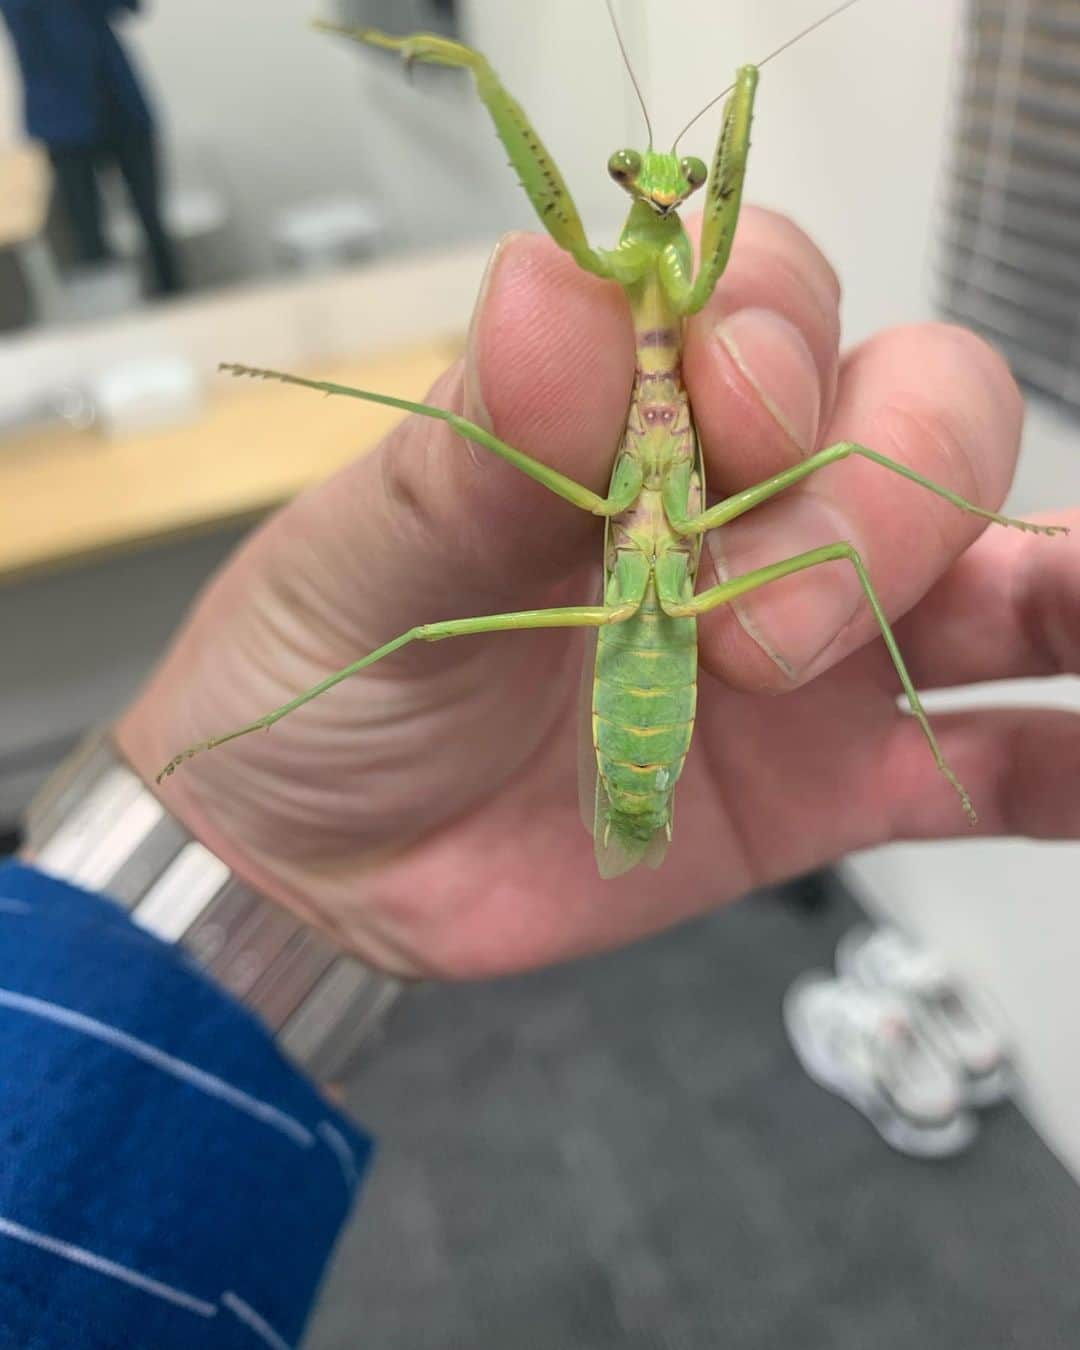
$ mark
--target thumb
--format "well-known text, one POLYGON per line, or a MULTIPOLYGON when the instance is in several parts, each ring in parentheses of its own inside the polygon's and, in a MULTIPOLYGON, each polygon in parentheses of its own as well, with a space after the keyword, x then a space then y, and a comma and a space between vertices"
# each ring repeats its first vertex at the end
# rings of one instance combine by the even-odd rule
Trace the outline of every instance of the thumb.
MULTIPOLYGON (((567 255, 545 237, 520 233, 506 236, 495 249, 483 281, 461 370, 450 374, 449 404, 514 448, 601 494, 606 493, 615 455, 625 423, 634 372, 633 330, 627 303, 619 287, 583 273, 567 255)), ((389 444, 384 453, 396 457, 391 484, 413 499, 423 494, 429 526, 453 542, 453 567, 465 584, 490 590, 493 571, 506 577, 508 592, 515 593, 522 578, 548 584, 598 552, 598 523, 594 517, 560 498, 488 450, 464 441, 443 424, 415 422, 403 430, 412 442, 406 454, 389 444)))
MULTIPOLYGON (((277 521, 293 566, 291 541, 302 539, 304 550, 316 549, 323 563, 320 574, 340 578, 333 599, 338 622, 375 644, 416 623, 544 603, 552 585, 600 554, 598 519, 562 499, 489 451, 462 438, 444 422, 415 415, 404 420, 370 456, 360 459, 283 513, 277 521)), ((633 332, 627 303, 619 287, 585 274, 548 239, 516 233, 503 239, 489 263, 469 332, 466 356, 437 383, 426 401, 462 413, 516 449, 603 494, 625 422, 634 370, 633 332)))

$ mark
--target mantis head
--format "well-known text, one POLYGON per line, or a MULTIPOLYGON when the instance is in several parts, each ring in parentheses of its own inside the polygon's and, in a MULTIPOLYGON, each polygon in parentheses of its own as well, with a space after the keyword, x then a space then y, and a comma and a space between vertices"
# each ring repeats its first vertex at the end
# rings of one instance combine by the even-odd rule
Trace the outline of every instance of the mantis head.
POLYGON ((637 201, 643 201, 660 216, 665 217, 676 211, 689 196, 706 182, 708 172, 705 163, 697 157, 679 157, 673 153, 661 153, 650 150, 643 153, 632 149, 622 149, 612 155, 608 163, 608 171, 612 178, 637 201))

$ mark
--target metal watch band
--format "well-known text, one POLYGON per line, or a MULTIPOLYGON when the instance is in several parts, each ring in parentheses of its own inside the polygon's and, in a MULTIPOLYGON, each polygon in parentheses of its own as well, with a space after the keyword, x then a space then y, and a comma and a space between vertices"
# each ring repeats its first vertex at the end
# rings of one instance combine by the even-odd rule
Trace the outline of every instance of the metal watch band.
POLYGON ((332 1081, 343 1075, 353 1057, 371 1037, 402 987, 399 981, 341 953, 331 941, 240 881, 221 860, 194 839, 121 759, 106 731, 89 737, 51 776, 30 805, 24 846, 34 864, 53 876, 108 896, 126 908, 134 922, 164 940, 182 946, 211 977, 256 1013, 274 1034, 282 1051, 319 1081, 332 1081))

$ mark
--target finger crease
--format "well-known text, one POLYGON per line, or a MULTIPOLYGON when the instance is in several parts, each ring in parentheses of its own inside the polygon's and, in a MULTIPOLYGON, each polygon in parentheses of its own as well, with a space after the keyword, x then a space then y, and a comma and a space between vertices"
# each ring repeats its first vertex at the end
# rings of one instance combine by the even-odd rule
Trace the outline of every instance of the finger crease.
POLYGON ((1068 673, 1069 664, 1066 658, 1068 629, 1062 613, 1061 594, 1056 588, 1049 596, 1035 583, 1035 570, 1043 561, 1035 553, 1030 540, 1016 541, 1013 547, 1019 549, 1021 557, 1005 570, 1008 581, 1007 612, 1011 613, 1031 652, 1040 673, 1058 675, 1068 673))

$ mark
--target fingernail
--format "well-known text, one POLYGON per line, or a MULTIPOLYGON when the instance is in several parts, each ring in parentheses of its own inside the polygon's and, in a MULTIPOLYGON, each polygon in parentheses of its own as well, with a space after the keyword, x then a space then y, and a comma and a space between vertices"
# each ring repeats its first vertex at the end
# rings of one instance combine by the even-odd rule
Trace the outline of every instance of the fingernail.
POLYGON ((820 379, 814 358, 801 332, 783 316, 763 308, 747 308, 729 315, 713 330, 742 373, 756 391, 766 409, 802 453, 810 453, 816 444, 821 407, 820 379))
POLYGON ((464 388, 464 416, 488 430, 493 430, 493 422, 484 400, 480 375, 478 350, 479 346, 479 328, 484 310, 497 272, 508 245, 517 232, 511 232, 502 236, 495 245, 484 271, 466 338, 464 388))
MULTIPOLYGON (((772 582, 733 601, 732 607, 742 628, 793 682, 806 678, 818 660, 857 613, 863 601, 862 587, 850 562, 842 559, 809 567, 793 576, 772 582)), ((835 507, 819 498, 806 496, 764 507, 729 526, 705 536, 718 579, 726 580, 747 574, 757 568, 842 540, 855 543, 849 523, 835 507)))

